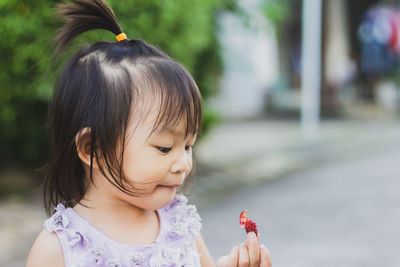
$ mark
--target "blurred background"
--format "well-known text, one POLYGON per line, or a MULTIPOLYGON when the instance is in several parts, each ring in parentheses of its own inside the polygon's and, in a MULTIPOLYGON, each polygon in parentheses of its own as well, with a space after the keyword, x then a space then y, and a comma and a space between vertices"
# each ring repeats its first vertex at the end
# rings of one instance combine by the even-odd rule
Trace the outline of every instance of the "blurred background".
MULTIPOLYGON (((379 0, 180 0, 172 1, 150 0, 108 0, 130 39, 141 38, 161 48, 186 67, 197 81, 205 101, 204 133, 195 145, 196 179, 187 193, 191 202, 197 205, 203 220, 203 236, 214 259, 229 252, 232 246, 244 242, 245 234, 238 224, 240 211, 247 209, 249 218, 257 222, 262 241, 270 250, 274 266, 400 266, 397 250, 400 243, 400 166, 400 2, 379 0)), ((28 252, 45 219, 41 190, 42 174, 36 170, 45 164, 48 154, 46 124, 48 102, 52 94, 52 88, 63 65, 51 65, 52 39, 60 22, 54 15, 54 7, 60 1, 38 0, 1 0, 0 5, 0 130, 0 266, 24 266, 28 252)), ((115 41, 113 34, 102 30, 85 34, 71 45, 70 53, 99 40, 115 41)))

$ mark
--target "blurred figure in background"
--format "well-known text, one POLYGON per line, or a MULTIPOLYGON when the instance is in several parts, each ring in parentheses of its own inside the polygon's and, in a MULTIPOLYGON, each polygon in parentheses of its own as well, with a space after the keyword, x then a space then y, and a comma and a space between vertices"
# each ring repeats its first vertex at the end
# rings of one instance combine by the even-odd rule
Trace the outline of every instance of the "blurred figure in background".
POLYGON ((400 65, 400 8, 388 5, 378 5, 369 9, 365 14, 358 30, 358 34, 361 44, 361 75, 365 81, 364 85, 366 89, 362 91, 362 97, 371 100, 375 100, 375 88, 383 77, 389 74, 398 72, 400 65))

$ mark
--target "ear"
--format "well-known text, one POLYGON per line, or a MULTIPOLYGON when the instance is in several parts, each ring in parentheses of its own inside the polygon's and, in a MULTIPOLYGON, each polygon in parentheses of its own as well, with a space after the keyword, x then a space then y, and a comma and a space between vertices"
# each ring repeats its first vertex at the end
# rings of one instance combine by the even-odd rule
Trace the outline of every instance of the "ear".
MULTIPOLYGON (((91 157, 91 143, 92 139, 91 128, 89 127, 85 127, 78 132, 75 137, 75 143, 78 155, 82 162, 83 163, 90 167, 91 157)), ((98 169, 98 164, 93 151, 93 158, 92 165, 93 169, 98 169)))

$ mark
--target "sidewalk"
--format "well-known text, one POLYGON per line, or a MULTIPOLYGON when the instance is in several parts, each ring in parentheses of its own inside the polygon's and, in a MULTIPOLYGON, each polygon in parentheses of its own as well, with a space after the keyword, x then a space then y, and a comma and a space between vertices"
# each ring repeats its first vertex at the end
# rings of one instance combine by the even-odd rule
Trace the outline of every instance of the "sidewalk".
MULTIPOLYGON (((203 210, 209 205, 226 194, 232 194, 241 190, 283 177, 298 170, 310 169, 316 166, 342 160, 346 161, 355 159, 366 153, 372 153, 391 145, 394 141, 400 139, 400 121, 328 121, 321 124, 319 137, 313 141, 308 141, 302 136, 299 123, 292 121, 274 121, 264 120, 256 121, 224 122, 213 128, 209 134, 197 142, 194 149, 195 157, 197 164, 197 173, 193 186, 189 192, 190 201, 203 210)), ((0 266, 23 266, 30 248, 45 218, 41 198, 39 191, 32 200, 14 200, 0 202, 0 266)))
POLYGON ((218 192, 229 190, 240 190, 240 188, 249 187, 271 180, 278 179, 296 171, 313 168, 321 164, 328 164, 335 161, 354 159, 366 153, 372 153, 392 144, 396 140, 400 139, 400 121, 390 120, 364 121, 339 120, 335 121, 325 121, 321 123, 318 137, 314 140, 307 140, 302 134, 299 122, 291 121, 262 121, 228 122, 218 125, 194 147, 195 157, 198 167, 198 176, 192 196, 193 201, 198 205, 204 205, 218 198, 218 192))

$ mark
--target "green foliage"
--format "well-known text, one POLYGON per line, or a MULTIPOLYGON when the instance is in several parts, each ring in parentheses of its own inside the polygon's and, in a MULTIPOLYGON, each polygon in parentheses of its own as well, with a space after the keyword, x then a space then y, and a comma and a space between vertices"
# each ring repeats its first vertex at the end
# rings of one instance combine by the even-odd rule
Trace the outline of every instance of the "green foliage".
POLYGON ((46 140, 44 136, 45 132, 44 124, 46 116, 46 100, 53 79, 44 75, 49 63, 49 51, 51 47, 51 37, 55 25, 51 17, 52 12, 49 4, 43 1, 33 3, 26 1, 15 1, 1 0, 0 5, 0 25, 1 23, 0 33, 2 37, 0 41, 0 49, 1 53, 0 60, 0 136, 1 140, 0 147, 0 163, 4 164, 13 161, 21 161, 25 163, 33 162, 44 155, 46 140))
POLYGON ((289 7, 290 1, 288 0, 268 0, 270 1, 266 1, 266 2, 263 9, 266 16, 271 22, 276 23, 278 24, 283 22, 286 20, 290 13, 289 7))
POLYGON ((277 34, 279 34, 282 24, 286 22, 291 14, 291 5, 293 2, 293 0, 265 0, 264 4, 262 9, 265 16, 272 24, 274 24, 276 31, 277 34))
MULTIPOLYGON (((2 37, 0 41, 0 85, 0 139, 0 166, 15 161, 36 166, 44 161, 47 155, 47 144, 45 123, 47 115, 47 102, 51 95, 57 72, 50 65, 53 47, 52 42, 56 28, 62 23, 54 17, 55 4, 60 1, 38 0, 0 0, 0 33, 2 37)), ((218 11, 233 9, 235 5, 235 0, 218 1, 212 0, 109 0, 123 29, 130 39, 142 39, 161 48, 183 65, 191 72, 198 83, 205 99, 215 91, 222 66, 219 54, 219 49, 216 37, 216 18, 218 11)), ((75 45, 83 41, 91 43, 101 40, 115 41, 113 34, 100 30, 84 34, 74 42, 75 45)), ((204 129, 208 129, 216 116, 207 109, 204 115, 204 129)))

